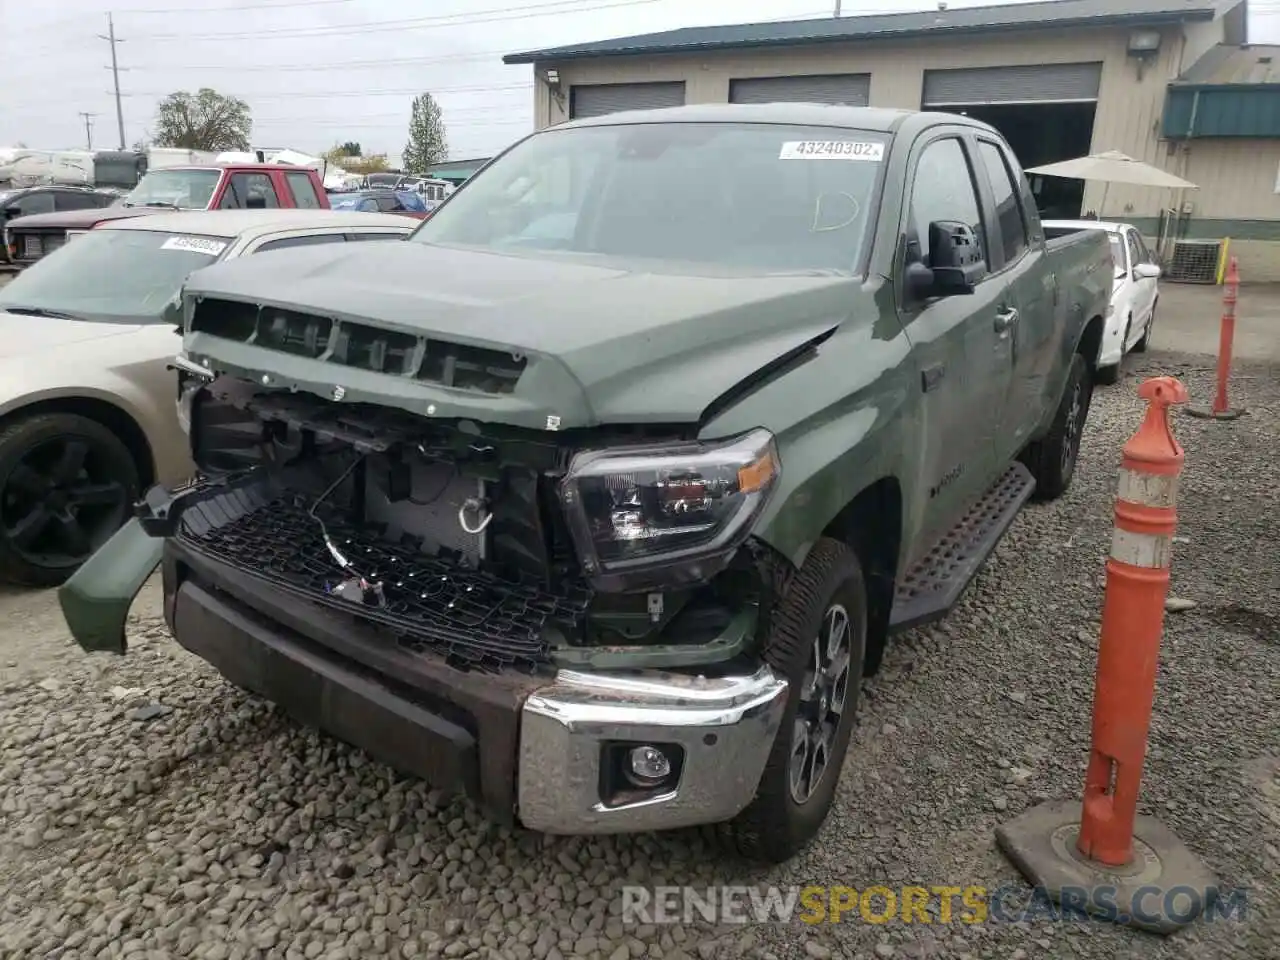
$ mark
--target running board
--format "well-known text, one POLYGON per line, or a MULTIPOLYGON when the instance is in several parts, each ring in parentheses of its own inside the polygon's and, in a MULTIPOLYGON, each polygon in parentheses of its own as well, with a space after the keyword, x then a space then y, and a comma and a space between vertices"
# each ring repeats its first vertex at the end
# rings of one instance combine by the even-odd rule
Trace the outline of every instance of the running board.
POLYGON ((898 632, 942 618, 957 601, 984 563, 1034 490, 1035 482, 1029 470, 1021 462, 1013 462, 987 492, 969 508, 958 524, 942 537, 904 576, 897 588, 889 626, 890 632, 898 632))

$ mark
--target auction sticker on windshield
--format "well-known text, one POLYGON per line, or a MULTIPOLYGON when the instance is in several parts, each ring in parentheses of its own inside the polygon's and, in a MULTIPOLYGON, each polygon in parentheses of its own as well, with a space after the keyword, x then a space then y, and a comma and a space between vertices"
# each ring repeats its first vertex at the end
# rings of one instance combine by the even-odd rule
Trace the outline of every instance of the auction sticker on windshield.
POLYGON ((779 155, 779 159, 790 160, 802 159, 807 160, 842 160, 880 162, 883 158, 884 144, 880 142, 843 141, 791 141, 783 143, 779 155))
POLYGON ((204 237, 186 236, 176 236, 168 239, 161 246, 161 250, 178 250, 203 253, 213 256, 219 255, 228 246, 227 242, 204 237))

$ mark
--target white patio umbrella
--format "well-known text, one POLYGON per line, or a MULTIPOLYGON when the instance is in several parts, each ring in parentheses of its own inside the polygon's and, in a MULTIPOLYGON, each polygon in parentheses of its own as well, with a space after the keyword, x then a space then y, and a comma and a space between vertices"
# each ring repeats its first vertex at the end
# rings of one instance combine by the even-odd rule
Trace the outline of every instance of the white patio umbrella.
POLYGON ((1107 151, 1101 153, 1031 168, 1025 172, 1042 175, 1101 182, 1106 184, 1098 212, 1100 218, 1110 183, 1120 183, 1159 188, 1180 189, 1198 189, 1198 185, 1117 151, 1107 151))

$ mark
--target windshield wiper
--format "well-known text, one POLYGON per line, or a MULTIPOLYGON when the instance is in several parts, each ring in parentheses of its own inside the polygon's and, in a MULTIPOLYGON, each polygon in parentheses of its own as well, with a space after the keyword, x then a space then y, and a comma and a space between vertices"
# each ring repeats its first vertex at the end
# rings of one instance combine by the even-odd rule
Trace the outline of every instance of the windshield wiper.
POLYGON ((37 307, 14 305, 7 305, 0 302, 0 310, 13 314, 50 318, 76 320, 84 320, 85 318, 79 315, 37 307))

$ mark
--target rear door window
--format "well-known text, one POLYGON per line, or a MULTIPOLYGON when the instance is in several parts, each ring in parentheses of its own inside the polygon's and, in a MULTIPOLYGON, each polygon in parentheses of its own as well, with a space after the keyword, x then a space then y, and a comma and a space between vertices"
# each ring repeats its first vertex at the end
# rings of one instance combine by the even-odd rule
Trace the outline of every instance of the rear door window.
POLYGON ((259 172, 234 173, 230 178, 219 205, 219 209, 243 209, 251 207, 250 200, 261 200, 261 205, 267 208, 278 208, 280 204, 272 178, 268 174, 259 172))
POLYGON ((1020 258, 1029 248, 1028 238, 1015 179, 1008 167, 1000 150, 995 144, 985 140, 978 140, 978 153, 990 184, 995 203, 997 219, 1000 230, 1005 265, 1011 264, 1020 258))
POLYGON ((65 191, 55 194, 55 209, 61 211, 98 208, 99 203, 94 194, 69 191, 65 191))
POLYGON ((313 181, 308 174, 300 172, 287 172, 284 176, 296 207, 304 209, 318 209, 321 205, 313 181))

